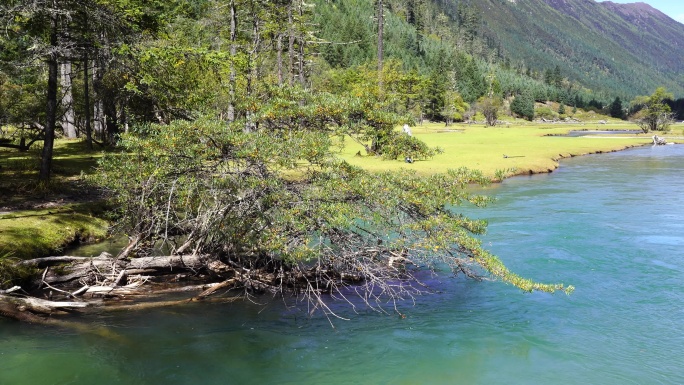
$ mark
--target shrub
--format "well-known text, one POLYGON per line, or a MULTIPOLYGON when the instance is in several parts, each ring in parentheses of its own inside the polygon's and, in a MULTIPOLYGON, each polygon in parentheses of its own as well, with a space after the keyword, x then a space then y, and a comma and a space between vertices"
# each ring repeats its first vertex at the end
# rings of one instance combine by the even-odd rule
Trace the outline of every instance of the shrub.
POLYGON ((544 106, 536 109, 535 110, 535 116, 536 116, 540 118, 548 119, 550 120, 558 118, 558 114, 549 107, 548 106, 544 106))
POLYGON ((393 132, 392 134, 383 139, 388 142, 382 144, 383 151, 381 156, 385 159, 389 159, 394 160, 409 157, 415 160, 420 159, 425 159, 430 158, 436 154, 442 152, 442 150, 438 148, 431 148, 421 141, 412 136, 406 135, 402 133, 393 132))

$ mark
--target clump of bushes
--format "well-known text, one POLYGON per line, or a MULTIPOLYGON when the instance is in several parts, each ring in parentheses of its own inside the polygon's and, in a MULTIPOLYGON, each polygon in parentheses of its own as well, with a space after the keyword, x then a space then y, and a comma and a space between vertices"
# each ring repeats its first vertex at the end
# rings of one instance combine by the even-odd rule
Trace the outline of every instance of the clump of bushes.
POLYGON ((387 142, 382 144, 382 158, 390 160, 403 159, 407 157, 415 160, 420 159, 427 159, 432 157, 437 154, 442 152, 442 149, 429 147, 428 145, 412 136, 407 135, 403 133, 393 132, 382 140, 387 142))
POLYGON ((551 120, 556 119, 558 118, 558 114, 549 107, 547 106, 543 106, 535 109, 535 115, 539 118, 541 118, 551 120))

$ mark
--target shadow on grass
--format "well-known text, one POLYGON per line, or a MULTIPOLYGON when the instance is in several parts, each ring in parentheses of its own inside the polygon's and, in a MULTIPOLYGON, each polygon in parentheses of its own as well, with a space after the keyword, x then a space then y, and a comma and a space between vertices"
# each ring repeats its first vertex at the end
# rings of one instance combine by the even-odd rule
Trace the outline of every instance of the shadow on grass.
POLYGON ((80 175, 82 172, 86 174, 93 174, 98 161, 101 158, 105 151, 101 149, 88 150, 85 142, 80 140, 76 141, 61 141, 56 145, 53 160, 53 173, 66 176, 80 175))
POLYGON ((26 152, 20 152, 16 150, 0 148, 0 207, 8 207, 12 209, 25 209, 37 206, 40 200, 59 200, 66 197, 66 201, 93 200, 92 195, 96 195, 96 189, 89 185, 84 178, 79 178, 81 174, 92 174, 105 151, 100 149, 88 150, 84 140, 56 140, 55 145, 52 166, 52 177, 48 183, 38 181, 38 173, 40 162, 40 146, 36 145, 26 152))
MULTIPOLYGON (((68 176, 78 175, 82 172, 88 174, 93 172, 99 159, 107 150, 96 148, 93 150, 88 150, 85 142, 81 140, 56 140, 53 152, 52 170, 54 174, 68 176)), ((39 146, 35 145, 28 151, 22 152, 12 149, 0 148, 0 172, 4 174, 19 172, 29 173, 37 175, 40 165, 41 150, 39 146)))

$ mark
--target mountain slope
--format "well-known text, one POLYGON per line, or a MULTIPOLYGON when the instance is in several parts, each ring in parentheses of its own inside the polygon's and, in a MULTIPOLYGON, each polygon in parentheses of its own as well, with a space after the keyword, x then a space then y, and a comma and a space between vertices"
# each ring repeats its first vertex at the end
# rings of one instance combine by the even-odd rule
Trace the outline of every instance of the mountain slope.
POLYGON ((560 66, 564 75, 594 89, 630 96, 649 93, 658 86, 665 86, 679 95, 684 94, 684 26, 644 3, 628 4, 618 4, 611 2, 598 3, 592 0, 480 0, 468 2, 481 10, 484 22, 483 33, 500 43, 510 58, 532 68, 540 70, 560 66))

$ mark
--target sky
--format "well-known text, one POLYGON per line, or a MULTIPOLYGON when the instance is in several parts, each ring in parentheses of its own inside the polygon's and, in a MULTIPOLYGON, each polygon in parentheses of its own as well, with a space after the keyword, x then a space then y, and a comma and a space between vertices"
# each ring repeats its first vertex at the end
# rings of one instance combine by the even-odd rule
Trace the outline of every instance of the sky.
POLYGON ((618 3, 628 3, 643 2, 648 4, 666 14, 672 18, 680 22, 680 23, 684 23, 684 1, 680 0, 612 0, 613 2, 618 3))

